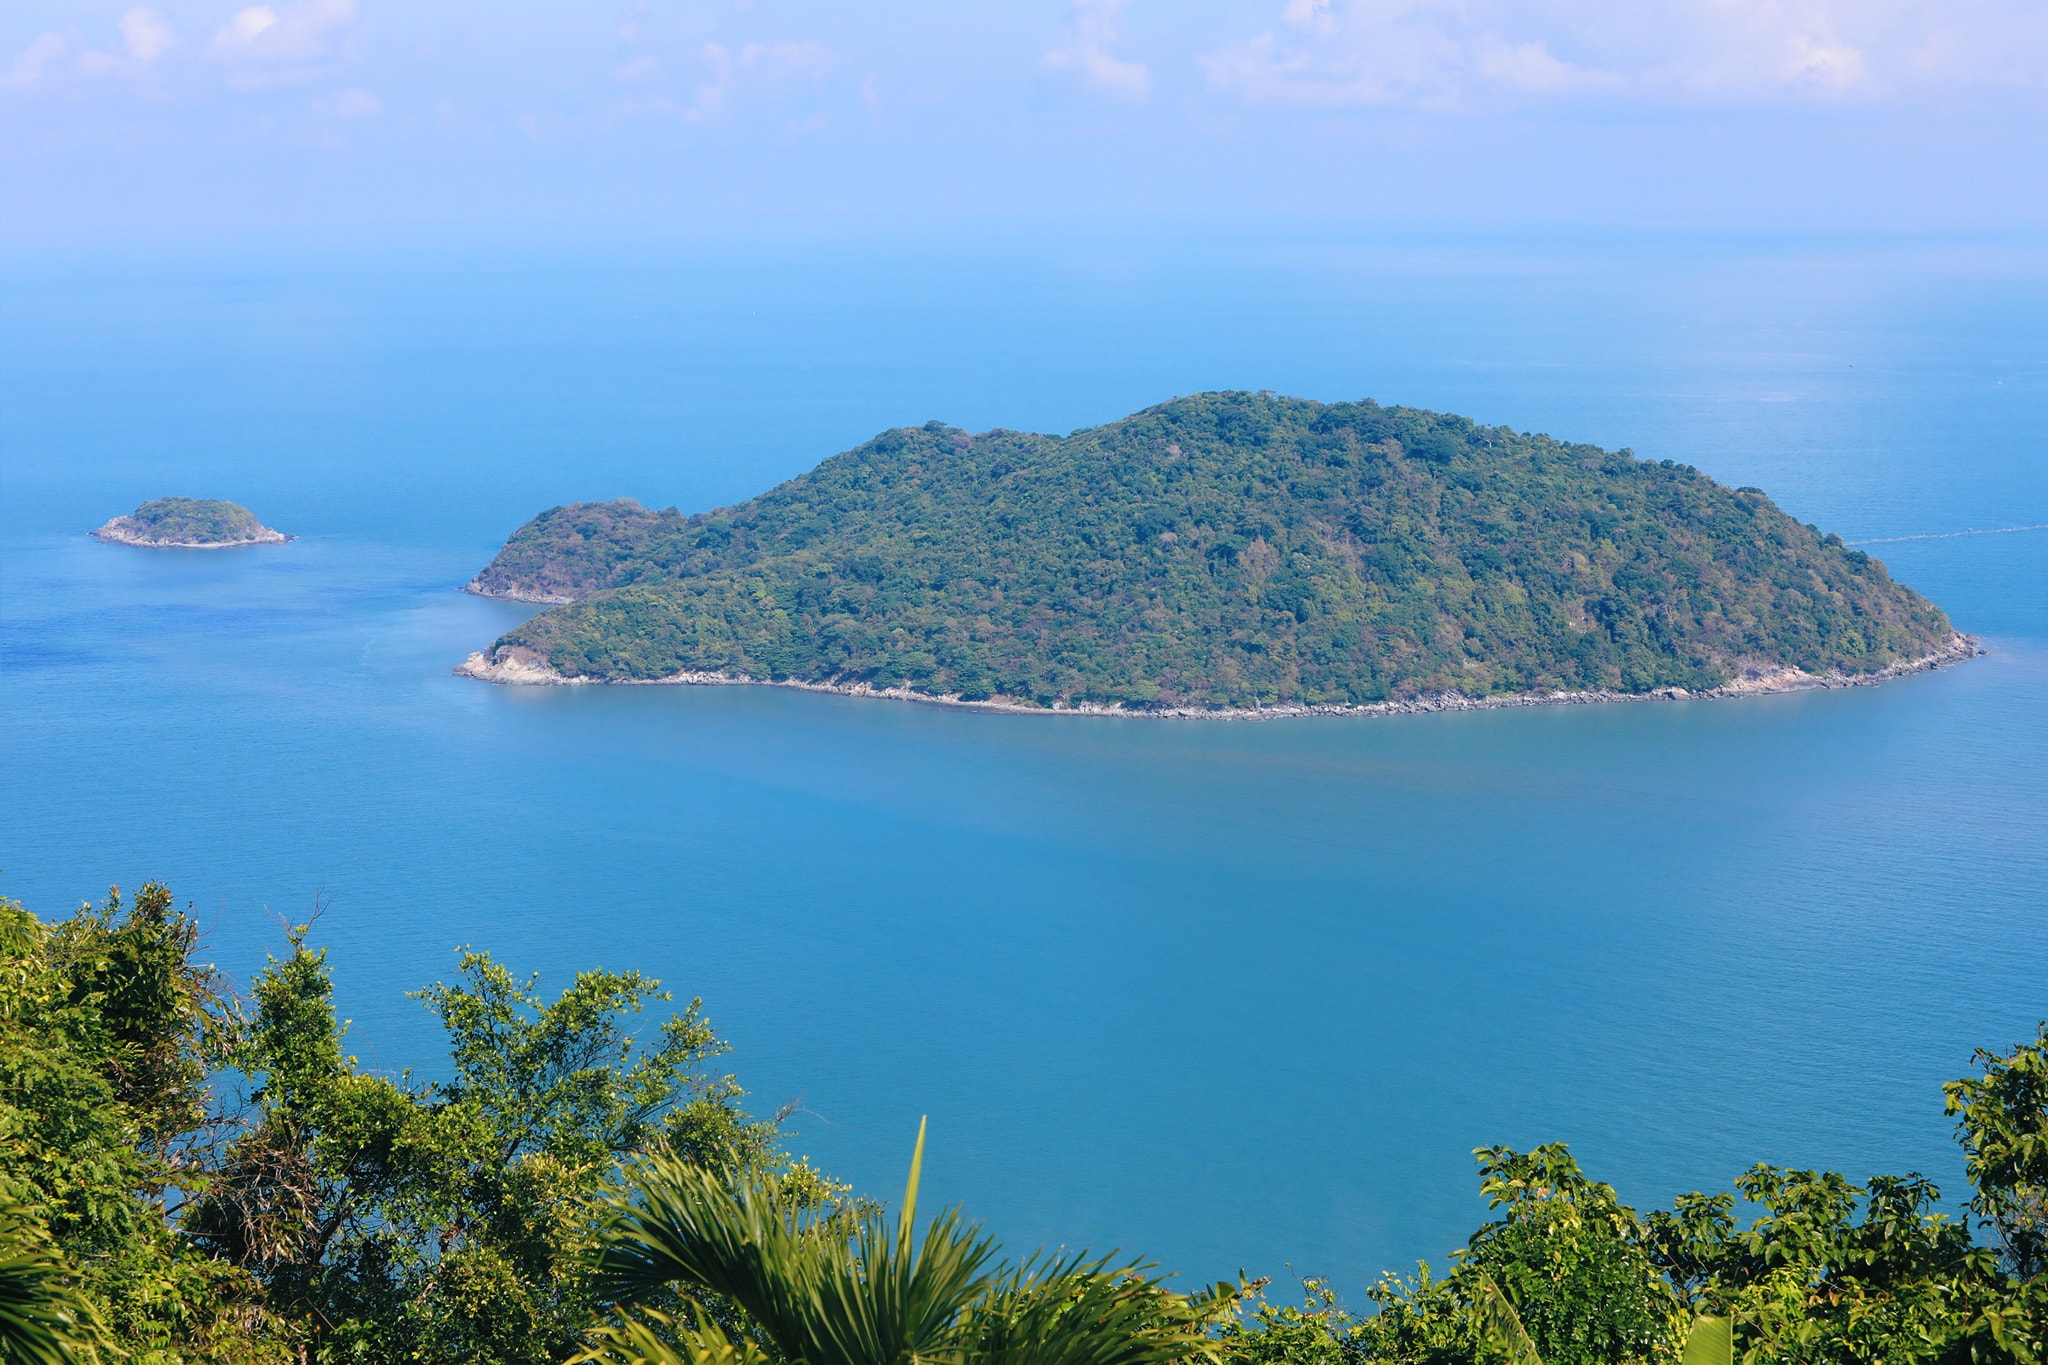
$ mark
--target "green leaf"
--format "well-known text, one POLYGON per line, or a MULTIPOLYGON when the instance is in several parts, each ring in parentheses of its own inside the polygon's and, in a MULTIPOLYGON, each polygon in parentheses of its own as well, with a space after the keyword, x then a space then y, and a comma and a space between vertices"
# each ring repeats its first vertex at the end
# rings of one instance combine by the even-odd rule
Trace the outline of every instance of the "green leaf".
POLYGON ((1726 1317, 1708 1317, 1698 1318, 1693 1324, 1683 1352, 1682 1365, 1733 1365, 1733 1343, 1732 1320, 1726 1317))
POLYGON ((1509 1365, 1542 1365, 1542 1361, 1515 1308, 1491 1276, 1482 1273, 1477 1277, 1474 1307, 1482 1339, 1505 1355, 1509 1365))

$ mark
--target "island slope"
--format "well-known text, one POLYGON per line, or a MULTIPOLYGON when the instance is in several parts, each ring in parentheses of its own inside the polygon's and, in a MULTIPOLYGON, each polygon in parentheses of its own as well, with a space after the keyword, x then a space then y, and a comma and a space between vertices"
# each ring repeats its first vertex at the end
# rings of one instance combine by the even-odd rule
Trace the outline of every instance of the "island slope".
POLYGON ((145 502, 131 514, 114 518, 92 532, 96 538, 110 542, 156 548, 224 548, 248 545, 284 543, 289 537, 263 525, 244 507, 231 501, 170 497, 145 502))
POLYGON ((1890 577, 1880 562, 1784 514, 1758 489, 1729 489, 1691 468, 1414 409, 1217 392, 1174 400, 1117 422, 1059 437, 995 430, 973 435, 938 423, 887 432, 745 503, 707 513, 651 512, 630 501, 554 508, 523 527, 471 586, 477 592, 567 601, 504 636, 463 670, 498 681, 766 681, 1005 704, 1163 709, 1362 706, 1427 698, 1506 699, 1563 692, 1633 695, 1881 677, 1970 652, 1938 607, 1890 577))
POLYGON ((661 529, 679 527, 684 519, 674 509, 652 513, 630 498, 610 502, 569 504, 544 511, 522 527, 465 590, 478 595, 531 603, 566 604, 608 585, 620 567, 638 556, 661 529))

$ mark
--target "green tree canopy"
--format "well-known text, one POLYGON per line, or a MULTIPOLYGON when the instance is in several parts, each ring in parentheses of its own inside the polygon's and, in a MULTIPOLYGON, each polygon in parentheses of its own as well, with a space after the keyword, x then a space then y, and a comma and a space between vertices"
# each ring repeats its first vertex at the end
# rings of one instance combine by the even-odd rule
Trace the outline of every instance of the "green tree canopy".
POLYGON ((1355 1317, 1317 1280, 1300 1306, 1270 1304, 1255 1287, 1183 1297, 1132 1262, 1072 1255, 1004 1263, 991 1239, 955 1209, 918 1221, 916 1169, 894 1219, 785 1153, 775 1121, 751 1118, 698 1001, 679 1008, 640 974, 588 971, 551 996, 482 952, 461 953, 453 977, 419 993, 448 1035, 447 1071, 435 1081, 368 1070, 349 1052, 326 955, 299 927, 242 998, 197 957, 198 926, 155 884, 49 924, 0 900, 0 1365, 345 1365, 679 1365, 1157 1365, 1215 1357, 1235 1365, 1861 1365, 2048 1365, 2048 1270, 2040 1266, 2048 1029, 2011 1051, 1978 1053, 1977 1071, 1946 1088, 1972 1185, 1967 1217, 1951 1216, 1927 1179, 1753 1166, 1726 1193, 1694 1193, 1640 1216, 1557 1145, 1479 1150, 1481 1190, 1496 1212, 1438 1274, 1382 1275, 1355 1317))
POLYGON ((639 681, 690 672, 888 687, 971 700, 1201 707, 1375 702, 1441 692, 1480 696, 1557 689, 1711 688, 1757 668, 1862 674, 1928 655, 1951 642, 1947 618, 1865 554, 1790 518, 1756 490, 1730 490, 1691 468, 1414 409, 1211 392, 1061 438, 1000 430, 971 434, 935 423, 888 432, 744 503, 700 515, 648 511, 632 501, 552 508, 519 530, 472 587, 506 595, 576 602, 547 611, 500 639, 490 659, 538 661, 571 678, 639 681))

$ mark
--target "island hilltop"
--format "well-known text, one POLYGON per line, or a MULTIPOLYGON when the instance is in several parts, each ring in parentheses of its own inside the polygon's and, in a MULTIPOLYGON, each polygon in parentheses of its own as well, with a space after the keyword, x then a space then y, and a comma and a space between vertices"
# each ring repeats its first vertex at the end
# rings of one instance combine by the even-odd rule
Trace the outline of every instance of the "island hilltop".
POLYGON ((92 533, 98 540, 148 547, 209 549, 285 542, 291 538, 259 523, 253 514, 239 504, 218 500, 171 497, 145 502, 132 513, 112 519, 92 533))
POLYGON ((1410 709, 1773 690, 1871 681, 1969 656, 1974 644, 1875 559, 1785 514, 1757 488, 1729 489, 1694 469, 1421 410, 1216 392, 1174 400, 1117 422, 1061 437, 997 430, 974 434, 935 423, 887 432, 745 503, 693 516, 623 501, 552 508, 521 528, 469 588, 486 595, 557 604, 470 658, 458 671, 496 682, 760 682, 990 706, 1190 714, 1410 709))

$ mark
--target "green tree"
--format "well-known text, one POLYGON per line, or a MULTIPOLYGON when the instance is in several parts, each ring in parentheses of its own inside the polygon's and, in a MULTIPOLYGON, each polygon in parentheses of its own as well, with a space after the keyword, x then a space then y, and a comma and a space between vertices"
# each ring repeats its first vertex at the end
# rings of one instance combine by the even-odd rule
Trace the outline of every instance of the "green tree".
POLYGON ((1915 1174, 1852 1182, 1839 1173, 1754 1166, 1726 1194, 1690 1194, 1641 1220, 1559 1146, 1478 1151, 1483 1190, 1499 1213, 1456 1253, 1448 1275, 1384 1276, 1366 1292, 1373 1311, 1354 1318, 1315 1280, 1302 1307, 1274 1307, 1254 1291, 1175 1296, 1131 1265, 1080 1256, 1001 1264, 992 1241, 951 1210, 919 1227, 915 1210, 922 1135, 901 1214, 893 1222, 782 1151, 777 1123, 747 1117, 738 1085, 715 1064, 726 1049, 694 1001, 637 1038, 636 1021, 667 996, 638 973, 586 972, 552 999, 481 952, 463 954, 455 979, 420 992, 449 1035, 450 1071, 438 1084, 367 1072, 348 1052, 326 957, 300 927, 240 1003, 196 956, 197 925, 155 884, 48 925, 0 900, 0 1365, 95 1358, 117 1365, 257 1365, 404 1362, 553 1365, 578 1350, 602 1365, 959 1365, 1150 1365, 1211 1355, 1247 1365, 1657 1365, 1689 1365, 2048 1365, 2048 1269, 2042 1268, 2048 1031, 1946 1087, 1988 1246, 1915 1174), (217 1093, 231 1075, 247 1085, 243 1104, 224 1108, 217 1093))
POLYGON ((623 1161, 653 1151, 710 1171, 773 1170, 804 1198, 828 1203, 837 1190, 807 1165, 781 1156, 776 1122, 750 1119, 739 1106, 744 1093, 734 1078, 711 1065, 728 1050, 693 1000, 661 1022, 651 1043, 642 1047, 625 1024, 668 995, 640 973, 584 972, 552 1003, 485 953, 464 953, 458 984, 433 986, 421 994, 448 1032, 455 1079, 435 1089, 438 1102, 476 1136, 465 1144, 452 1187, 456 1197, 436 1238, 440 1256, 410 1312, 418 1354, 431 1360, 556 1361, 572 1349, 598 1308, 589 1262, 610 1181, 623 1161))
POLYGON ((403 1309, 405 1281, 420 1222, 448 1201, 450 1149, 461 1145, 460 1116, 439 1112, 409 1080, 366 1075, 342 1048, 346 1026, 336 1019, 325 951, 308 949, 303 925, 291 931, 289 955, 273 962, 253 983, 255 1014, 233 1062, 253 1083, 242 1133, 228 1146, 215 1181, 185 1210, 184 1227, 199 1245, 260 1280, 270 1309, 291 1324, 302 1360, 324 1359, 331 1343, 360 1354, 403 1309))
POLYGON ((1984 1068, 1983 1074, 1950 1082, 1944 1087, 1948 1114, 1958 1117, 1958 1133, 1975 1190, 1970 1206, 1996 1238, 2013 1273, 2025 1280, 2048 1270, 2048 1024, 2041 1025, 2036 1038, 2002 1055, 1980 1050, 1975 1058, 1984 1068))
MULTIPOLYGON (((303 926, 253 985, 256 1009, 235 1064, 254 1081, 244 1132, 229 1147, 218 1177, 187 1214, 184 1224, 198 1242, 262 1282, 273 1311, 297 1325, 299 1350, 307 1360, 489 1361, 515 1365, 559 1360, 574 1347, 597 1307, 588 1266, 603 1191, 624 1158, 655 1149, 727 1169, 776 1161, 775 1126, 744 1115, 736 1082, 708 1065, 726 1049, 693 1001, 642 1046, 627 1022, 666 995, 639 973, 586 972, 551 1002, 484 953, 464 953, 457 981, 420 992, 449 1036, 454 1075, 437 1085, 366 1073, 344 1046, 347 1025, 336 1017, 326 951, 309 948, 303 926)), ((791 1183, 822 1193, 828 1184, 802 1163, 784 1163, 791 1183)))
POLYGON ((1216 1335, 1218 1354, 1232 1365, 1343 1365, 1357 1355, 1359 1324, 1341 1309, 1336 1291, 1325 1281, 1313 1277, 1302 1280, 1304 1301, 1300 1306, 1272 1304, 1263 1297, 1269 1281, 1261 1278, 1245 1286, 1234 1311, 1219 1328, 1216 1335))
POLYGON ((1998 1292, 1989 1257, 1970 1244, 1966 1228, 1936 1211, 1940 1192, 1920 1176, 1874 1177, 1863 1187, 1836 1173, 1757 1166, 1736 1180, 1738 1194, 1764 1211, 1744 1230, 1727 1218, 1695 1219, 1687 1231, 1674 1220, 1660 1220, 1656 1230, 1664 1257, 1712 1268, 1696 1298, 1703 1309, 1733 1318, 1736 1342, 1748 1360, 1857 1363, 1969 1360, 1973 1307, 1998 1292))
POLYGON ((1500 1146, 1479 1151, 1483 1193, 1505 1216, 1474 1234, 1460 1260, 1459 1274, 1494 1284, 1514 1308, 1546 1365, 1602 1365, 1606 1362, 1660 1358, 1675 1354, 1675 1296, 1650 1254, 1646 1227, 1607 1184, 1588 1180, 1563 1144, 1548 1144, 1525 1154, 1500 1146))
POLYGON ((199 928, 161 885, 149 883, 129 903, 114 889, 104 903, 47 926, 13 902, 0 900, 0 1187, 48 1237, 50 1253, 66 1264, 107 1355, 150 1365, 270 1359, 271 1326, 251 1279, 199 1252, 171 1231, 168 1212, 204 1192, 220 1123, 210 1103, 209 1074, 235 1044, 241 1024, 216 972, 192 959, 199 928))

